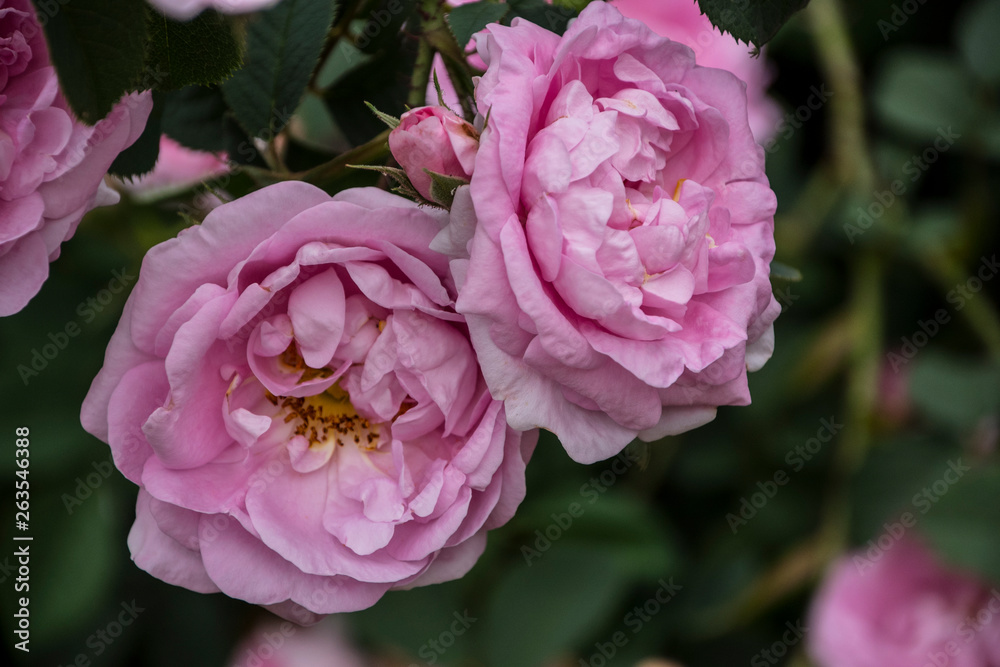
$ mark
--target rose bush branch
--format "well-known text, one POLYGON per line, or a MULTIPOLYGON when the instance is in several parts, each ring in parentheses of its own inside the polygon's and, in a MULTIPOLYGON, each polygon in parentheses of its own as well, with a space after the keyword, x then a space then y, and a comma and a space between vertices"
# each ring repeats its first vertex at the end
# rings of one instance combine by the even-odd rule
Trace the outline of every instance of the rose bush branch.
POLYGON ((383 163, 389 154, 387 143, 389 130, 386 130, 368 142, 348 151, 325 163, 301 172, 281 172, 248 166, 243 168, 259 185, 263 186, 284 181, 303 181, 329 191, 336 191, 340 183, 352 175, 351 164, 376 164, 383 163))
MULTIPOLYGON (((969 326, 980 339, 993 361, 1000 363, 1000 317, 995 306, 988 298, 978 299, 973 298, 963 301, 964 305, 960 310, 969 326)), ((920 260, 925 269, 940 286, 943 294, 953 289, 956 284, 964 282, 967 278, 967 272, 946 249, 933 248, 922 253, 920 260)))
POLYGON ((420 29, 418 51, 407 102, 408 106, 416 108, 425 104, 427 87, 430 81, 433 64, 435 48, 432 44, 430 36, 441 31, 448 33, 448 28, 445 22, 443 8, 444 0, 421 0, 418 12, 420 19, 420 29))

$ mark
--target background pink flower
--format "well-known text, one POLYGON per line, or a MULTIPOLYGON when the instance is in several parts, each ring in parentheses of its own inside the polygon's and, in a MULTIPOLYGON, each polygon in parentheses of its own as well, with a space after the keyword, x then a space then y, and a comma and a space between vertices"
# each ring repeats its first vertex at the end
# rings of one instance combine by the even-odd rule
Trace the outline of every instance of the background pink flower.
POLYGON ((723 69, 731 72, 747 84, 747 108, 750 127, 758 143, 764 144, 775 134, 780 118, 780 107, 766 93, 772 78, 771 68, 764 56, 766 48, 758 59, 750 56, 751 47, 720 31, 712 25, 707 16, 703 15, 694 0, 613 0, 612 4, 628 17, 641 20, 658 34, 687 45, 694 51, 696 62, 702 66, 723 69))
POLYGON ((484 549, 487 530, 507 522, 524 495, 524 468, 537 436, 507 429, 502 403, 490 397, 446 282, 446 258, 427 248, 443 223, 441 211, 425 211, 405 199, 371 188, 344 191, 332 199, 316 187, 294 181, 270 186, 213 210, 201 224, 150 250, 82 412, 84 428, 110 444, 116 466, 141 488, 129 544, 136 565, 165 581, 201 592, 220 591, 302 622, 321 614, 368 608, 389 589, 437 583, 464 575, 484 549))
POLYGON ((72 237, 83 215, 93 207, 117 202, 117 195, 103 184, 103 177, 117 155, 139 138, 153 104, 149 93, 128 95, 102 121, 92 127, 76 121, 62 95, 35 12, 29 0, 0 0, 0 317, 19 312, 39 290, 48 276, 48 264, 59 256, 61 243, 72 237))
POLYGON ((574 460, 590 462, 614 455, 636 436, 650 441, 699 426, 715 417, 717 405, 748 404, 747 371, 761 367, 773 351, 773 321, 780 310, 769 285, 775 199, 764 174, 763 153, 747 126, 744 85, 727 71, 696 66, 691 49, 658 36, 603 2, 589 5, 561 38, 533 24, 517 20, 512 27, 492 26, 477 36, 479 52, 489 66, 475 91, 479 114, 487 117, 470 187, 458 190, 447 246, 474 228, 469 261, 456 260, 455 272, 463 282, 456 307, 467 316, 474 344, 494 396, 505 399, 509 423, 519 429, 542 427, 555 431, 574 460))
POLYGON ((224 154, 215 154, 186 148, 164 134, 160 140, 159 154, 154 170, 134 180, 125 180, 121 182, 121 187, 140 199, 152 199, 170 195, 187 189, 215 176, 228 172, 229 168, 224 154))
POLYGON ((167 16, 177 20, 189 20, 208 8, 226 14, 243 14, 269 8, 277 4, 281 0, 149 0, 150 4, 167 16))
POLYGON ((310 627, 299 627, 287 621, 276 621, 260 623, 235 648, 228 667, 365 667, 370 664, 349 640, 341 623, 337 622, 334 616, 310 627))
POLYGON ((819 667, 988 667, 1000 666, 1000 592, 969 576, 943 566, 929 550, 913 537, 905 536, 874 558, 863 552, 846 556, 833 566, 812 605, 808 640, 810 652, 819 667))

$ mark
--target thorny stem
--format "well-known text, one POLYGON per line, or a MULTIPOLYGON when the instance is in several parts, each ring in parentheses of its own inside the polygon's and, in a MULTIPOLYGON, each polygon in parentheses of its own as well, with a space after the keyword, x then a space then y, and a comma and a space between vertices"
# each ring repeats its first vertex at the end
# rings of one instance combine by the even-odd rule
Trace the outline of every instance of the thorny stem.
POLYGON ((440 32, 450 36, 450 31, 445 22, 443 8, 444 0, 422 0, 418 13, 421 17, 418 50, 407 103, 411 108, 422 106, 426 103, 426 92, 430 80, 435 50, 434 39, 440 32))
POLYGON ((350 37, 349 31, 351 23, 361 3, 352 3, 343 15, 338 18, 329 31, 317 64, 310 77, 308 89, 315 94, 322 96, 323 92, 317 86, 317 80, 330 56, 341 38, 350 37))

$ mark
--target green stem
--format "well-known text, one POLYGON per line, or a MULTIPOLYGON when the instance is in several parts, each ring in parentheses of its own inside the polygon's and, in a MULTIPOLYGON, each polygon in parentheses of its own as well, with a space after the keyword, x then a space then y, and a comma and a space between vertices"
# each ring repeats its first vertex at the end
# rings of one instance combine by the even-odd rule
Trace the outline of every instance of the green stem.
POLYGON ((865 111, 860 72, 841 5, 839 0, 813 0, 804 12, 810 24, 821 66, 829 80, 831 91, 831 146, 837 176, 842 183, 854 185, 861 193, 869 194, 874 180, 874 170, 872 166, 865 133, 864 120, 865 111))
MULTIPOLYGON (((832 91, 831 106, 830 148, 838 180, 859 196, 866 196, 874 186, 875 171, 872 165, 864 125, 864 102, 860 72, 841 5, 839 0, 812 0, 806 11, 812 30, 820 64, 830 81, 832 91)), ((839 489, 864 458, 870 439, 869 429, 877 395, 877 382, 883 335, 881 316, 882 307, 881 288, 884 273, 880 257, 871 249, 864 249, 852 268, 852 303, 851 308, 853 345, 846 397, 847 423, 835 461, 835 486, 839 489)))
MULTIPOLYGON (((992 361, 1000 364, 1000 315, 989 297, 981 296, 977 294, 968 299, 963 299, 963 306, 960 311, 969 326, 985 346, 992 361)), ((942 251, 924 254, 921 258, 923 263, 945 293, 949 292, 968 280, 969 275, 947 251, 942 251)))
POLYGON ((444 17, 444 0, 422 0, 418 13, 421 17, 418 51, 414 67, 407 104, 412 108, 422 106, 426 103, 426 93, 430 79, 435 52, 440 50, 435 43, 440 41, 439 34, 451 34, 444 17))
POLYGON ((350 26, 361 2, 350 3, 344 14, 338 18, 328 32, 319 60, 310 77, 308 89, 314 93, 320 95, 324 94, 317 86, 317 80, 334 49, 341 38, 349 35, 350 26))
POLYGON ((815 169, 806 182, 793 207, 788 212, 776 217, 776 245, 782 257, 787 257, 793 265, 798 261, 820 232, 827 217, 841 199, 843 187, 832 175, 829 166, 824 165, 815 169))
POLYGON ((470 122, 474 122, 475 110, 473 106, 474 94, 474 88, 468 68, 464 58, 458 63, 445 55, 443 58, 449 78, 453 85, 460 102, 464 117, 470 122))
POLYGON ((415 62, 407 104, 411 108, 424 106, 426 102, 426 94, 433 65, 434 50, 426 40, 422 38, 419 43, 417 57, 415 62))
POLYGON ((337 191, 340 181, 350 174, 351 165, 384 164, 389 154, 387 140, 390 131, 387 129, 370 141, 340 155, 332 160, 305 171, 297 172, 280 172, 251 167, 246 167, 242 169, 260 185, 266 185, 289 180, 298 180, 310 183, 328 191, 337 191))

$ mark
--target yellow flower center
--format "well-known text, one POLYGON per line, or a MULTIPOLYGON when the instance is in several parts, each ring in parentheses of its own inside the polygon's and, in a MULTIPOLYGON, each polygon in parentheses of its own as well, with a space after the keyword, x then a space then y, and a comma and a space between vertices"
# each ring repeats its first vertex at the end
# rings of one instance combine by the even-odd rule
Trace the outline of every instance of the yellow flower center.
POLYGON ((339 446, 351 442, 366 450, 373 450, 378 446, 379 428, 357 413, 345 391, 335 384, 321 394, 305 397, 274 397, 273 403, 280 406, 285 412, 284 422, 288 423, 298 420, 293 433, 306 437, 310 443, 310 447, 327 445, 332 442, 339 446))

